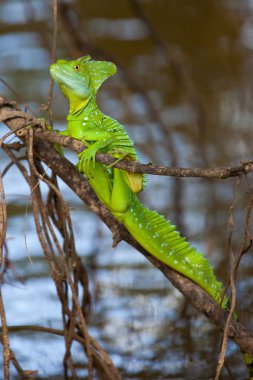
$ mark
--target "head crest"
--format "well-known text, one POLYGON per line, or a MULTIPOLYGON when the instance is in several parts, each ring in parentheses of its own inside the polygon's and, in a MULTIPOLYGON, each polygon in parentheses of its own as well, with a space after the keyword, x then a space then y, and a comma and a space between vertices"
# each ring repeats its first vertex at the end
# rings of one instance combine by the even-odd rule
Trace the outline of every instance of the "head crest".
POLYGON ((79 59, 84 63, 85 63, 89 71, 90 76, 91 78, 92 86, 95 92, 96 93, 104 81, 111 76, 115 74, 117 70, 116 66, 112 63, 107 61, 96 61, 90 60, 90 56, 86 56, 82 58, 79 59))

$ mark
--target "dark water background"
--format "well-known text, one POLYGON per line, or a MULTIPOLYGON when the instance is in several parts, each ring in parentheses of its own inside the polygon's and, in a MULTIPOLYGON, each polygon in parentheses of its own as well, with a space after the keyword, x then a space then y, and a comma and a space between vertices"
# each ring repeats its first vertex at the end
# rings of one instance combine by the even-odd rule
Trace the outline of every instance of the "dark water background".
MULTIPOLYGON (((191 167, 234 166, 245 160, 252 160, 253 42, 253 1, 177 0, 140 0, 137 9, 132 0, 79 0, 62 3, 57 49, 58 58, 71 58, 89 54, 96 59, 110 59, 122 67, 103 87, 99 95, 99 104, 104 111, 122 122, 135 142, 143 162, 191 167), (67 28, 67 18, 76 27, 70 34, 67 28)), ((71 192, 66 186, 62 185, 62 191, 71 209, 78 251, 88 269, 93 299, 93 314, 90 321, 90 333, 102 344, 122 373, 124 379, 210 379, 213 375, 219 350, 220 334, 205 317, 198 315, 176 289, 135 250, 123 243, 115 250, 111 250, 111 236, 106 228, 71 192)), ((4 182, 8 204, 8 221, 7 242, 10 258, 18 275, 10 271, 3 287, 8 325, 33 324, 61 328, 61 313, 54 286, 49 276, 30 212, 25 213, 30 192, 14 167, 6 176, 4 182)), ((227 247, 227 225, 229 208, 232 203, 235 180, 178 179, 150 176, 148 185, 141 197, 145 204, 165 215, 176 224, 188 239, 206 255, 215 267, 218 277, 226 282, 229 271, 227 247)), ((52 43, 52 2, 41 0, 0 1, 0 76, 15 89, 22 104, 29 104, 39 117, 49 117, 40 107, 48 101, 50 50, 52 43)), ((11 346, 23 367, 39 371, 39 376, 49 379, 57 376, 62 377, 63 338, 28 332, 11 334, 11 346)), ((243 260, 237 277, 238 307, 241 320, 248 326, 252 326, 252 263, 252 249, 243 260)), ((249 175, 237 187, 237 201, 234 213, 233 249, 236 254, 242 245, 245 210, 252 195, 252 181, 249 175)), ((235 379, 246 379, 246 374, 237 347, 230 342, 227 354, 227 362, 235 379)), ((56 89, 54 99, 55 127, 64 127, 67 105, 56 89)), ((75 360, 83 364, 83 352, 74 344, 75 360)), ((11 99, 15 96, 0 82, 0 93, 11 99)), ((9 161, 1 152, 1 171, 9 161)), ((223 370, 222 379, 230 379, 227 369, 223 370)), ((8 130, 1 124, 1 137, 8 130)), ((75 162, 75 155, 68 153, 69 157, 75 162)))

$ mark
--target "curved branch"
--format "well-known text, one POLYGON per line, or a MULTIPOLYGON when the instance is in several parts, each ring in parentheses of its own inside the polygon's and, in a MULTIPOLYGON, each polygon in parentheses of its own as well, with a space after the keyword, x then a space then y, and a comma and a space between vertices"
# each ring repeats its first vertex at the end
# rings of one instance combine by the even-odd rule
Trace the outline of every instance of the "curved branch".
MULTIPOLYGON (((143 164, 137 161, 130 161, 122 160, 113 165, 116 167, 130 172, 143 173, 153 175, 157 175, 179 177, 195 177, 208 178, 225 179, 253 172, 253 161, 249 161, 241 162, 240 165, 232 167, 200 168, 169 167, 150 164, 143 164)), ((34 126, 34 137, 38 139, 52 143, 55 143, 67 147, 77 153, 81 152, 87 147, 80 141, 67 136, 62 136, 55 132, 43 129, 41 122, 25 112, 19 110, 19 108, 13 108, 15 103, 6 101, 3 97, 0 96, 0 121, 6 122, 15 119, 19 119, 18 128, 26 127, 30 125, 34 126), (23 123, 19 124, 22 119, 23 123)), ((95 160, 106 165, 111 165, 115 163, 115 158, 109 154, 97 153, 95 160)), ((16 134, 20 137, 24 136, 26 132, 25 129, 22 129, 16 134)))
MULTIPOLYGON (((87 181, 79 171, 65 158, 60 156, 53 147, 46 139, 46 136, 53 136, 59 138, 63 141, 65 146, 72 146, 72 144, 78 144, 79 148, 83 148, 81 142, 67 137, 60 136, 51 132, 36 129, 35 132, 36 139, 34 145, 34 152, 36 156, 46 163, 89 207, 102 219, 112 232, 114 236, 118 235, 122 239, 141 252, 153 265, 157 267, 192 304, 197 310, 206 315, 208 319, 223 331, 227 317, 227 313, 223 311, 217 303, 215 303, 203 289, 186 277, 163 264, 151 255, 133 239, 124 226, 117 221, 99 200, 87 181)), ((229 337, 237 343, 243 351, 253 355, 253 333, 247 329, 240 323, 236 321, 231 321, 229 329, 229 337)), ((12 130, 15 130, 23 125, 27 125, 23 117, 16 117, 12 119, 10 116, 11 111, 15 111, 13 105, 9 105, 4 99, 0 97, 0 120, 5 120, 6 125, 12 130), (9 112, 8 120, 3 116, 9 112)), ((57 143, 61 140, 49 140, 57 143)))

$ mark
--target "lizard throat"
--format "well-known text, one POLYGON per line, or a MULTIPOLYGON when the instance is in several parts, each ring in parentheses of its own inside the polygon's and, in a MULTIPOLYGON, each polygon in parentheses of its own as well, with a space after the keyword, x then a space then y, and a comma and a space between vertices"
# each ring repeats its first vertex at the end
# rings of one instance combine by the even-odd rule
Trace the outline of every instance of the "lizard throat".
POLYGON ((80 100, 79 99, 75 100, 71 100, 70 103, 70 108, 69 113, 73 115, 74 115, 81 112, 79 111, 83 111, 87 106, 89 102, 89 97, 88 99, 84 99, 80 100))
POLYGON ((75 101, 70 102, 70 109, 67 118, 69 121, 74 120, 82 120, 84 116, 88 116, 92 114, 94 111, 98 109, 98 107, 96 101, 96 97, 92 96, 82 101, 78 101, 74 102, 75 101))

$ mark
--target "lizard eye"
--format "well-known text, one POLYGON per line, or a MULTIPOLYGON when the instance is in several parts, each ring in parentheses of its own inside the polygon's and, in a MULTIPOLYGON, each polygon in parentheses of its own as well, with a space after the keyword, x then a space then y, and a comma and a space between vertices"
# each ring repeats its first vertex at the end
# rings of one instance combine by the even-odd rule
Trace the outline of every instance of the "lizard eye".
POLYGON ((80 64, 77 64, 73 66, 74 71, 79 71, 80 69, 80 64))

